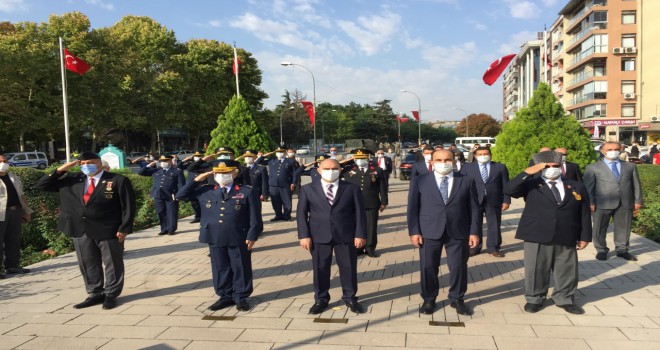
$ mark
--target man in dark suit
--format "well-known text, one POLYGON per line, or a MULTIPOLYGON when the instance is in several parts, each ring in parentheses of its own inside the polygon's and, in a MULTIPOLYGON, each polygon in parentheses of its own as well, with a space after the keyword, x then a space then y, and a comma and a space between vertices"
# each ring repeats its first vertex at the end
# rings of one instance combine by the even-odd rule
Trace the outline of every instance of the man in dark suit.
POLYGON ((322 177, 321 181, 311 183, 301 187, 297 209, 297 221, 298 237, 303 248, 311 252, 312 258, 314 279, 315 303, 309 310, 309 314, 321 314, 328 306, 329 300, 330 276, 333 250, 338 267, 343 293, 342 299, 352 312, 363 314, 364 310, 356 297, 357 289, 357 250, 365 246, 366 228, 363 199, 359 187, 346 181, 340 181, 340 164, 334 159, 325 159, 320 164, 318 170, 322 177))
POLYGON ((408 200, 408 210, 407 214, 409 234, 413 246, 420 249, 421 295, 424 301, 419 311, 425 314, 432 314, 435 310, 439 287, 438 275, 442 248, 445 247, 447 254, 447 263, 450 273, 450 284, 448 296, 450 306, 456 309, 459 314, 470 316, 473 312, 464 302, 468 278, 467 263, 469 255, 469 249, 477 246, 479 239, 477 232, 479 208, 477 190, 473 179, 461 173, 453 171, 454 163, 453 152, 446 150, 441 150, 433 153, 434 172, 420 176, 416 181, 411 183, 408 200))
POLYGON ((524 308, 526 312, 535 313, 541 309, 547 296, 551 274, 554 278, 554 287, 552 298, 556 305, 573 314, 581 314, 585 311, 574 303, 574 296, 577 290, 578 272, 577 250, 584 249, 592 239, 589 205, 589 195, 584 185, 576 180, 561 180, 561 153, 546 151, 536 154, 533 158, 535 165, 527 168, 505 185, 505 193, 515 198, 525 197, 525 206, 515 237, 524 241, 525 291, 526 304, 524 308), (533 176, 541 171, 541 176, 533 176))
POLYGON ((103 303, 103 309, 113 309, 117 304, 116 298, 121 294, 124 283, 124 264, 121 244, 128 234, 132 233, 136 208, 134 191, 129 179, 121 175, 103 171, 101 160, 97 154, 92 152, 83 152, 78 159, 63 165, 38 180, 36 189, 46 191, 60 193, 60 212, 58 226, 59 230, 72 237, 78 262, 88 295, 86 300, 73 306, 76 310, 103 303), (82 173, 66 173, 69 169, 80 164, 82 173))
POLYGON ((374 160, 375 165, 383 171, 387 186, 389 183, 389 179, 393 171, 392 159, 386 156, 384 150, 380 149, 376 152, 376 157, 374 160))
POLYGON ((411 151, 410 152, 415 154, 415 162, 418 162, 424 160, 424 150, 429 146, 427 143, 423 142, 422 144, 421 142, 419 149, 411 151))
POLYGON ((247 299, 253 291, 253 284, 251 260, 251 250, 261 231, 260 201, 257 192, 254 188, 234 182, 239 172, 236 167, 221 162, 212 171, 201 174, 178 191, 177 198, 186 198, 192 196, 198 199, 202 206, 202 211, 199 242, 209 244, 214 289, 219 298, 208 310, 215 311, 234 305, 238 311, 249 311, 249 305, 247 299), (217 185, 204 184, 209 176, 214 176, 214 181, 217 185))
MULTIPOLYGON (((291 220, 292 200, 292 193, 295 189, 294 174, 299 166, 295 158, 289 158, 285 157, 285 149, 279 148, 274 151, 277 158, 267 162, 268 174, 269 191, 275 216, 271 221, 291 220)), ((259 164, 265 163, 265 157, 273 152, 260 157, 255 161, 259 164)))
POLYGON ((567 161, 568 152, 566 148, 561 148, 561 147, 554 150, 562 155, 562 159, 561 170, 562 174, 561 176, 562 180, 572 180, 582 182, 582 175, 578 164, 571 162, 567 161))
POLYGON ((343 174, 343 179, 358 186, 362 195, 365 208, 367 236, 367 242, 364 251, 359 250, 358 253, 364 252, 368 256, 374 258, 380 256, 376 251, 377 242, 378 220, 379 213, 385 210, 388 203, 388 187, 384 171, 379 167, 369 163, 369 150, 358 150, 353 155, 356 164, 349 170, 343 174))
POLYGON ((417 159, 413 164, 410 175, 410 184, 415 181, 418 176, 434 172, 433 171, 432 156, 434 152, 434 148, 430 146, 426 146, 421 152, 422 152, 421 160, 417 161, 417 159))
POLYGON ((589 194, 593 219, 594 245, 597 251, 596 259, 601 260, 606 260, 609 249, 606 243, 606 234, 610 219, 613 219, 615 248, 617 256, 629 261, 637 261, 636 257, 628 252, 633 212, 641 209, 643 205, 643 199, 641 182, 635 164, 618 160, 621 150, 621 145, 616 142, 605 142, 601 148, 603 159, 587 166, 585 170, 584 183, 589 194))
POLYGON ((150 195, 154 200, 155 208, 159 219, 160 227, 160 231, 159 235, 175 235, 178 225, 179 202, 175 198, 178 189, 184 186, 185 182, 183 171, 173 167, 169 156, 161 156, 158 162, 154 161, 140 170, 139 175, 144 176, 150 176, 154 179, 150 195))
POLYGON ((504 164, 491 161, 491 149, 483 146, 475 150, 475 156, 476 162, 466 164, 464 168, 464 173, 475 181, 480 204, 479 214, 480 222, 478 226, 478 232, 480 239, 478 246, 470 249, 470 257, 480 253, 483 243, 483 218, 485 214, 487 225, 487 247, 489 254, 495 257, 501 258, 506 255, 500 251, 502 242, 501 227, 501 221, 502 211, 508 210, 511 202, 511 198, 503 193, 503 188, 508 181, 509 177, 508 169, 504 164))

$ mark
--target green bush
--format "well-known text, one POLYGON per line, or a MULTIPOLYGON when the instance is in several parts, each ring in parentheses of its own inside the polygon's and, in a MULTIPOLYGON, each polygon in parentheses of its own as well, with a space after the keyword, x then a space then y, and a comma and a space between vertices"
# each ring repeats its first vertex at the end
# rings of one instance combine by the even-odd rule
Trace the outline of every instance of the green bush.
MULTIPOLYGON (((14 168, 9 170, 21 178, 28 204, 34 211, 31 222, 23 225, 21 241, 21 256, 22 264, 26 265, 73 251, 73 244, 71 239, 57 229, 59 210, 59 193, 36 191, 35 185, 39 178, 53 170, 53 168, 42 171, 30 168, 14 168)), ((140 176, 132 173, 130 169, 112 170, 127 177, 131 180, 135 192, 137 209, 134 226, 134 231, 142 230, 158 224, 158 219, 155 209, 153 200, 149 195, 152 184, 152 178, 140 176)), ((189 202, 181 202, 179 216, 184 217, 194 214, 189 202)), ((76 171, 77 167, 71 170, 76 171)))
POLYGON ((633 231, 645 237, 660 243, 660 166, 644 164, 637 167, 642 185, 644 204, 638 215, 633 222, 633 231))

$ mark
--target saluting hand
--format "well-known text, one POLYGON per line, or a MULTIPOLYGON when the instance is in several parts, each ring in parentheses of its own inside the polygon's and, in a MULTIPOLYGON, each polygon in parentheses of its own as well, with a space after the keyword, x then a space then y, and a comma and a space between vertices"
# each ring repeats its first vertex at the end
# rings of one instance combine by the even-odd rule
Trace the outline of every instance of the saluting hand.
POLYGON ((211 154, 211 155, 203 157, 202 160, 205 162, 209 162, 207 161, 212 160, 216 158, 216 155, 215 154, 211 154))
POLYGON ((547 163, 539 163, 525 169, 524 172, 530 175, 536 174, 537 173, 541 171, 545 168, 547 163))
POLYGON ((60 172, 65 172, 72 168, 73 167, 78 165, 79 164, 79 160, 75 160, 58 167, 56 171, 62 173, 60 172))
POLYGON ((183 162, 186 162, 192 160, 193 156, 189 156, 185 158, 181 161, 183 162))
POLYGON ((149 166, 147 167, 155 167, 158 163, 158 161, 153 161, 147 165, 149 166))
POLYGON ((205 180, 214 173, 212 172, 214 171, 207 171, 209 172, 202 173, 196 176, 194 179, 195 182, 201 182, 205 180))

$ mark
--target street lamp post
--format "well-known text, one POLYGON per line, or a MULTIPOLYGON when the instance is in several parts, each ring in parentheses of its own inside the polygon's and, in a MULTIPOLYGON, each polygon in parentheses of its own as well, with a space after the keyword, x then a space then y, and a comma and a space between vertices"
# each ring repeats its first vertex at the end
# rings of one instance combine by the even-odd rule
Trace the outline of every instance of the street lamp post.
MULTIPOLYGON (((282 67, 283 66, 298 66, 302 68, 303 68, 309 72, 312 78, 313 84, 313 106, 315 118, 316 119, 316 106, 315 83, 315 79, 314 75, 312 71, 306 67, 302 65, 290 62, 281 62, 282 67)), ((317 154, 317 143, 316 124, 316 120, 314 122, 313 128, 314 138, 313 136, 314 148, 314 155, 316 158, 317 154)))
POLYGON ((468 137, 469 135, 469 130, 468 117, 468 113, 464 110, 460 108, 455 107, 454 109, 456 110, 463 111, 461 112, 465 113, 466 125, 466 132, 465 136, 468 137))
POLYGON ((283 115, 286 111, 295 109, 293 108, 295 107, 291 107, 287 109, 285 109, 281 112, 280 119, 280 147, 282 147, 284 146, 283 137, 283 115))
POLYGON ((421 124, 422 118, 421 101, 418 95, 413 92, 403 89, 399 91, 412 94, 417 97, 418 101, 418 114, 419 118, 418 123, 418 145, 421 145, 422 141, 421 136, 421 124))

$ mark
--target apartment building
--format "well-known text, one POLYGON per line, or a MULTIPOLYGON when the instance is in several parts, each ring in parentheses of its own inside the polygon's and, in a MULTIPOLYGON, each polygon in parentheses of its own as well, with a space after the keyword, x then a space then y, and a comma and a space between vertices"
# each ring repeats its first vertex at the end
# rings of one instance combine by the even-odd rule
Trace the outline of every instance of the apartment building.
POLYGON ((657 20, 660 13, 660 1, 654 0, 638 0, 638 13, 637 18, 639 31, 638 32, 638 38, 640 49, 638 53, 639 62, 638 80, 639 78, 639 94, 637 95, 638 101, 640 119, 638 123, 638 133, 645 137, 648 144, 655 142, 660 143, 660 65, 657 60, 660 56, 660 46, 657 39, 660 38, 660 21, 657 20))
POLYGON ((543 59, 541 49, 543 46, 543 33, 538 33, 539 40, 529 41, 523 44, 519 52, 510 65, 505 71, 503 79, 504 83, 503 90, 503 121, 508 121, 515 117, 515 113, 521 108, 526 107, 534 92, 538 88, 538 84, 542 81, 546 64, 542 64, 543 59))

